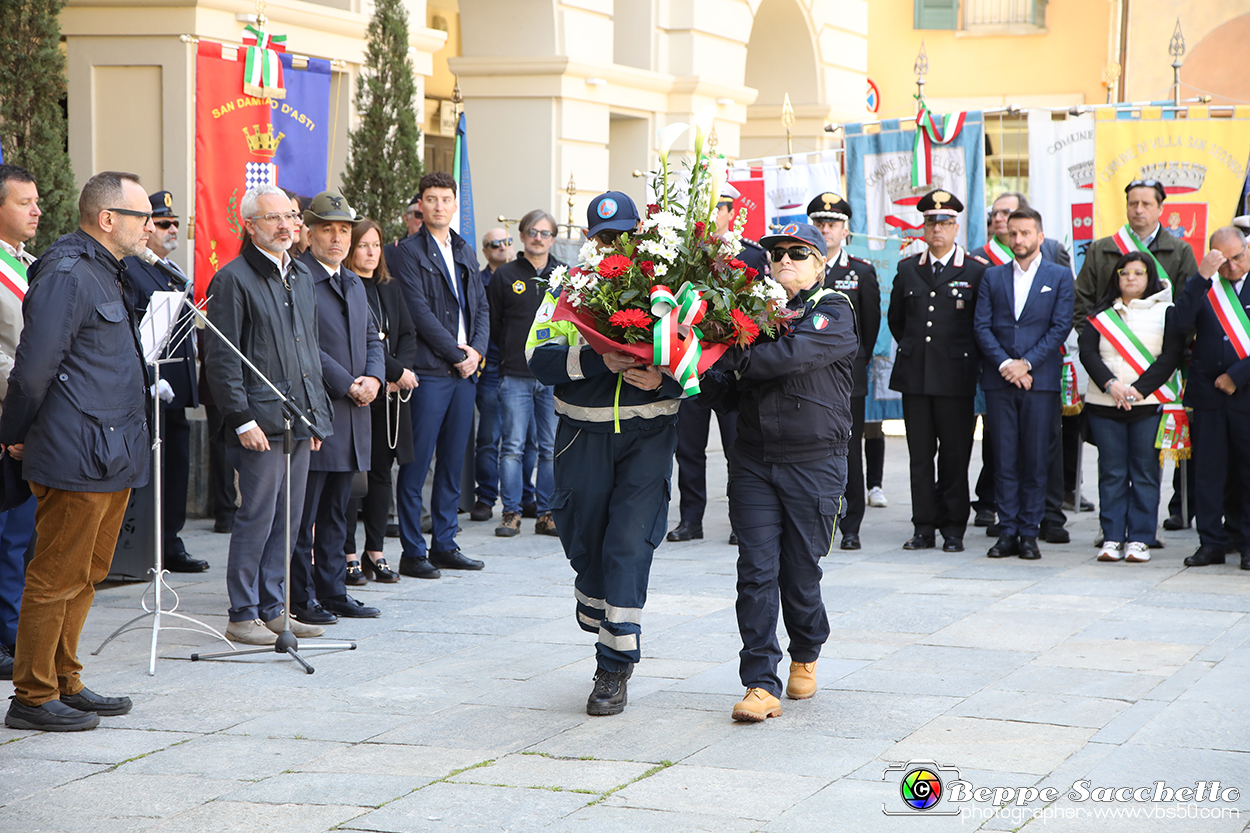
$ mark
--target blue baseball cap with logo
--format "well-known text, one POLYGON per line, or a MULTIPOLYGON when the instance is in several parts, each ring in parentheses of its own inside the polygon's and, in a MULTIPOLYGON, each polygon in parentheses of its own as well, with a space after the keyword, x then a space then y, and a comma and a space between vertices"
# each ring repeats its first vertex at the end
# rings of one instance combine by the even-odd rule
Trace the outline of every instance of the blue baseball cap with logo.
POLYGON ((814 226, 807 223, 792 223, 785 224, 772 235, 761 238, 758 242, 765 250, 770 250, 778 243, 785 241, 794 241, 801 242, 810 246, 820 253, 822 257, 827 257, 827 249, 823 234, 814 226))
POLYGON ((603 231, 611 231, 626 232, 633 231, 640 219, 638 211, 632 199, 627 195, 618 191, 608 191, 594 198, 587 209, 588 237, 593 237, 603 231))

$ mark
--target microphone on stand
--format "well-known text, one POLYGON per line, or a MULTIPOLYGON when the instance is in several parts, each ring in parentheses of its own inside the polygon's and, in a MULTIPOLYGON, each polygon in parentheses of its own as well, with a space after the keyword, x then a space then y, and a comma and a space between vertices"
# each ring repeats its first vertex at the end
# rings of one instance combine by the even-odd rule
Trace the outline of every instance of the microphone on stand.
POLYGON ((147 264, 158 268, 179 283, 183 283, 187 280, 186 276, 171 267, 149 249, 145 247, 140 254, 135 256, 147 264))

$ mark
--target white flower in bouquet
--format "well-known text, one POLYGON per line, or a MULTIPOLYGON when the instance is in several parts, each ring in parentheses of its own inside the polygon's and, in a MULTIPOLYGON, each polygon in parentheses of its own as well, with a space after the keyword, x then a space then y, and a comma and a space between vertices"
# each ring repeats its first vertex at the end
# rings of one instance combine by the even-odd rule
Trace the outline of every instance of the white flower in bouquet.
POLYGON ((553 290, 563 285, 564 282, 568 275, 568 267, 562 265, 553 270, 548 281, 549 288, 553 290))
POLYGON ((579 263, 583 264, 590 268, 597 267, 604 256, 597 243, 594 239, 588 239, 581 247, 578 257, 579 263))

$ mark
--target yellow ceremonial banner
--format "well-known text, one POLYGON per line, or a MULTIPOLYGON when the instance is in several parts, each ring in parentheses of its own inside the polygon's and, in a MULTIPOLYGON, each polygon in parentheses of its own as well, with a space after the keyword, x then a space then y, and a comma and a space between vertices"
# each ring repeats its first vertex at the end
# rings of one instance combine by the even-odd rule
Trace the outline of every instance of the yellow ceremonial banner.
POLYGON ((1095 127, 1095 237, 1110 236, 1126 223, 1124 187, 1133 179, 1159 180, 1168 195, 1160 220, 1164 231, 1189 242, 1199 260, 1204 254, 1209 233, 1233 220, 1245 180, 1247 159, 1250 154, 1250 106, 1237 106, 1231 117, 1211 117, 1208 107, 1191 107, 1178 113, 1186 118, 1164 119, 1160 107, 1142 106, 1138 117, 1119 118, 1113 109, 1098 109, 1095 127))

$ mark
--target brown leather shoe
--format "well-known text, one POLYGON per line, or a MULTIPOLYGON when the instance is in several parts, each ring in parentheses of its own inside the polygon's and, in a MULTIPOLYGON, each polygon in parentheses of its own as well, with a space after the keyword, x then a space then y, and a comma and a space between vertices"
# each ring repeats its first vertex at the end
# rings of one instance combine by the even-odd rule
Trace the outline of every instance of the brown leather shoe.
POLYGON ((817 691, 817 682, 815 676, 817 662, 807 663, 791 662, 790 667, 790 672, 785 694, 790 699, 797 700, 810 699, 817 691))
POLYGON ((782 712, 780 700, 761 688, 748 688, 743 700, 735 704, 732 714, 733 720, 743 722, 761 722, 768 718, 781 716, 782 712))

